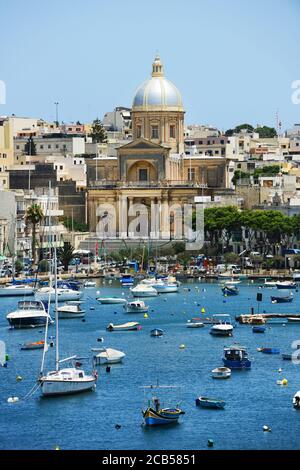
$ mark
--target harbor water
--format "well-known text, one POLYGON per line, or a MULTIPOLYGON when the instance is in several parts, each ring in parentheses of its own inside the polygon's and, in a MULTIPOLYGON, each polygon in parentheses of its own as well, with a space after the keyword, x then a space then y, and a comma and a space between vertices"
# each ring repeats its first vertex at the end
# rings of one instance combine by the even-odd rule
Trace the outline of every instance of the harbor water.
MULTIPOLYGON (((213 439, 215 449, 300 449, 300 412, 292 407, 292 397, 300 388, 300 364, 282 360, 281 355, 267 355, 257 351, 258 347, 277 347, 282 352, 293 353, 292 342, 300 339, 300 324, 268 323, 265 334, 253 334, 251 326, 236 324, 232 338, 216 337, 209 334, 209 327, 190 329, 185 325, 193 317, 204 317, 219 313, 229 313, 232 317, 258 308, 256 297, 259 287, 246 281, 239 285, 239 295, 224 297, 217 282, 205 283, 196 281, 181 285, 178 293, 162 294, 155 298, 144 299, 149 306, 148 319, 142 314, 125 314, 122 305, 102 305, 95 300, 97 296, 130 296, 130 291, 117 281, 109 284, 97 279, 97 287, 84 289, 85 322, 80 319, 59 320, 61 358, 73 355, 86 356, 96 347, 111 347, 125 352, 126 356, 122 364, 112 365, 109 374, 104 366, 96 367, 99 375, 96 391, 77 395, 54 398, 41 398, 40 390, 25 399, 39 373, 42 350, 24 351, 19 349, 22 343, 43 339, 44 329, 10 330, 5 315, 16 308, 18 298, 2 298, 0 305, 0 340, 5 341, 9 360, 6 368, 0 368, 0 449, 52 449, 58 446, 62 449, 206 449, 208 439, 213 439), (142 386, 154 384, 181 386, 172 396, 174 406, 179 399, 185 414, 177 425, 149 429, 142 426, 141 411, 145 403, 142 386), (233 371, 229 380, 213 380, 210 370, 222 365, 223 348, 234 342, 246 346, 253 366, 250 371, 233 371), (202 409, 195 406, 195 399, 200 395, 226 400, 225 410, 202 409), (118 324, 137 320, 143 328, 139 331, 108 332, 105 327, 111 322, 118 324), (156 327, 163 329, 166 334, 158 338, 150 337, 150 330, 156 327), (18 403, 7 403, 7 398, 14 396, 21 398, 18 403), (277 380, 287 379, 288 386, 277 385, 277 380), (263 432, 263 425, 269 426, 272 432, 263 432), (101 344, 98 338, 105 338, 101 344), (16 381, 18 375, 23 379, 16 381)), ((300 292, 294 291, 294 302, 285 304, 271 304, 270 297, 278 290, 262 288, 263 300, 259 305, 260 312, 275 313, 300 313, 300 292)), ((54 368, 54 348, 50 348, 47 357, 47 371, 54 368)), ((49 327, 49 336, 55 336, 55 324, 49 327)))

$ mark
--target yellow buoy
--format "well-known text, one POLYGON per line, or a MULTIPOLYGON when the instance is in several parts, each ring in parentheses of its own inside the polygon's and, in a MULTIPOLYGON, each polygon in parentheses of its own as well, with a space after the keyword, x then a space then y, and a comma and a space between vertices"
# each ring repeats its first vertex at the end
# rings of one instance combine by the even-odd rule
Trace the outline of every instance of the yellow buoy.
POLYGON ((201 310, 201 313, 205 314, 205 309, 204 306, 201 310))
POLYGON ((282 385, 287 385, 288 384, 288 380, 284 378, 282 381, 282 385))
POLYGON ((146 312, 144 315, 144 318, 148 318, 148 314, 146 312))
POLYGON ((22 381, 23 377, 22 379, 22 376, 17 376, 16 379, 16 381, 22 381))

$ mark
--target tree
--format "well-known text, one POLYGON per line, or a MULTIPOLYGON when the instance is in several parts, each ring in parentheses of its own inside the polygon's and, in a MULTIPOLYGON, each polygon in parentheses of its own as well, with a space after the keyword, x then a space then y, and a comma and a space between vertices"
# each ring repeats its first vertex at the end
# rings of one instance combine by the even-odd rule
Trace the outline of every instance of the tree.
POLYGON ((237 134, 241 132, 243 130, 247 130, 248 132, 252 132, 254 129, 252 125, 246 123, 237 126, 233 129, 228 129, 225 133, 226 136, 232 136, 233 134, 237 134))
POLYGON ((270 127, 266 126, 260 126, 262 127, 257 127, 255 130, 259 135, 260 138, 272 138, 277 136, 277 132, 276 132, 275 128, 270 127))
POLYGON ((98 118, 96 118, 93 122, 92 128, 91 132, 90 137, 92 137, 93 143, 101 143, 106 142, 106 137, 107 139, 106 132, 100 119, 98 118))
POLYGON ((58 257, 61 262, 62 262, 64 269, 65 273, 66 272, 68 271, 68 267, 71 261, 74 257, 74 248, 71 244, 70 242, 65 242, 63 246, 63 247, 58 250, 58 257))
POLYGON ((20 274, 23 269, 23 264, 21 260, 17 259, 14 266, 15 272, 17 275, 20 274))
POLYGON ((25 222, 27 227, 30 226, 32 227, 32 233, 31 248, 32 252, 33 264, 34 266, 36 263, 37 256, 36 249, 36 230, 39 223, 43 220, 44 216, 42 209, 38 204, 33 203, 27 210, 26 213, 25 218, 25 222))
POLYGON ((72 231, 73 228, 75 230, 73 231, 87 232, 88 230, 88 225, 85 223, 74 220, 72 222, 72 218, 70 218, 64 217, 62 221, 64 226, 70 231, 72 231))
POLYGON ((33 140, 32 136, 30 136, 27 142, 26 142, 24 150, 25 150, 25 154, 30 156, 35 155, 36 155, 36 146, 34 141, 33 140))

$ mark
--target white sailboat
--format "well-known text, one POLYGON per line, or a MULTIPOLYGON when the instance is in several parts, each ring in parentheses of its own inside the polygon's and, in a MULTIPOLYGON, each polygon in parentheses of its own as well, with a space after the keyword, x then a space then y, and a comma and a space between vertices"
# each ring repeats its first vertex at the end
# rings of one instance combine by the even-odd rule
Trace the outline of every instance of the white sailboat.
MULTIPOLYGON (((90 375, 85 373, 84 369, 78 369, 75 367, 69 367, 61 368, 61 364, 70 363, 76 360, 76 356, 69 357, 65 359, 60 359, 59 352, 59 333, 58 310, 57 281, 57 258, 56 249, 55 245, 53 249, 54 253, 53 263, 54 265, 54 278, 55 300, 56 339, 55 364, 55 370, 44 373, 44 366, 46 353, 48 349, 47 341, 48 329, 48 320, 46 325, 44 347, 39 382, 40 383, 43 396, 56 396, 65 395, 83 392, 94 389, 96 385, 97 377, 97 373, 95 372, 90 375)), ((51 296, 51 292, 49 292, 49 296, 48 309, 50 309, 51 296)))

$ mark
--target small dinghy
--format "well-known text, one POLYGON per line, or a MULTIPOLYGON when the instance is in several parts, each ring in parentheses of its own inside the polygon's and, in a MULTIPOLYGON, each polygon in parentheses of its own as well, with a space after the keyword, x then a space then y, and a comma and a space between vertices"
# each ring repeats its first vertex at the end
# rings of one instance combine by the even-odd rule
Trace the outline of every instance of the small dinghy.
POLYGON ((281 282, 277 282, 276 285, 277 289, 295 289, 297 288, 297 284, 295 282, 289 281, 283 281, 281 282))
POLYGON ((204 323, 202 322, 196 321, 198 322, 194 321, 188 320, 186 326, 188 328, 200 328, 204 327, 204 323))
POLYGON ((299 323, 300 325, 300 317, 288 317, 288 323, 299 323))
POLYGON ((27 350, 42 349, 44 346, 44 341, 38 341, 36 342, 31 342, 25 343, 21 346, 21 350, 27 350))
POLYGON ((216 409, 224 409, 226 402, 223 400, 212 398, 205 397, 199 396, 201 397, 196 398, 195 403, 196 401, 196 406, 199 406, 203 408, 216 409))
POLYGON ((282 355, 281 355, 283 360, 292 360, 292 354, 290 353, 282 353, 282 355))
POLYGON ((155 337, 159 337, 164 335, 164 331, 161 329, 157 328, 150 330, 150 336, 155 337))
POLYGON ((105 298, 97 298, 96 300, 100 302, 102 304, 125 304, 127 302, 126 299, 122 298, 112 297, 109 297, 105 298))
POLYGON ((67 302, 67 304, 61 307, 57 308, 58 316, 59 320, 60 319, 81 318, 85 316, 85 310, 82 310, 80 304, 68 304, 67 302))
POLYGON ((112 331, 129 331, 140 330, 141 328, 140 324, 137 322, 127 322, 127 323, 116 325, 115 325, 112 323, 111 323, 107 326, 106 330, 111 332, 112 331))
POLYGON ((85 288, 96 287, 96 283, 95 281, 87 280, 84 284, 84 286, 85 288))
POLYGON ((266 329, 266 327, 265 326, 261 326, 257 325, 258 326, 253 326, 252 329, 253 333, 265 333, 266 329))
POLYGON ((276 348, 259 348, 257 349, 260 353, 261 352, 265 354, 280 354, 280 349, 276 348))
POLYGON ((271 296, 271 302, 274 303, 289 303, 293 301, 293 295, 288 295, 290 296, 271 296))
POLYGON ((149 308, 145 303, 144 301, 140 300, 136 300, 134 301, 129 301, 122 307, 125 309, 126 313, 147 313, 149 309, 149 308))
POLYGON ((227 379, 231 377, 231 369, 226 367, 219 367, 212 370, 212 378, 217 379, 227 379))
POLYGON ((110 364, 114 364, 122 362, 123 358, 125 357, 125 353, 122 352, 111 348, 103 348, 96 350, 92 350, 99 353, 93 355, 95 356, 94 357, 95 365, 110 364))
POLYGON ((222 289, 223 295, 226 296, 234 296, 239 294, 239 290, 236 286, 232 285, 225 285, 222 289))

